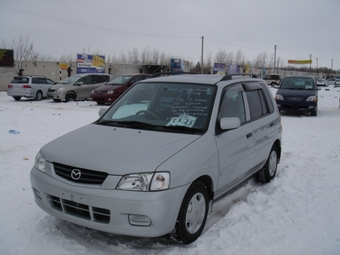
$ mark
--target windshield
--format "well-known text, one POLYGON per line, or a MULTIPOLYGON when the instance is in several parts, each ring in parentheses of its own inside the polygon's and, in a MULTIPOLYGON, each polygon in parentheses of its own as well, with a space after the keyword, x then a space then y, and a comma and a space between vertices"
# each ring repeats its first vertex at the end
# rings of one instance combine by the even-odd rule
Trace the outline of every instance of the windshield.
POLYGON ((106 85, 123 85, 127 83, 132 77, 133 76, 118 76, 114 78, 113 79, 106 83, 106 85))
POLYGON ((305 90, 312 90, 315 88, 314 85, 313 78, 295 77, 286 77, 281 84, 280 88, 283 89, 288 89, 305 90))
POLYGON ((213 101, 215 94, 216 87, 203 85, 190 84, 168 83, 144 82, 136 85, 124 94, 106 113, 97 123, 105 125, 122 126, 132 128, 150 129, 171 132, 188 132, 201 133, 207 130, 212 109, 213 101))
POLYGON ((62 84, 73 84, 83 76, 80 75, 75 75, 71 76, 65 79, 60 82, 62 84))

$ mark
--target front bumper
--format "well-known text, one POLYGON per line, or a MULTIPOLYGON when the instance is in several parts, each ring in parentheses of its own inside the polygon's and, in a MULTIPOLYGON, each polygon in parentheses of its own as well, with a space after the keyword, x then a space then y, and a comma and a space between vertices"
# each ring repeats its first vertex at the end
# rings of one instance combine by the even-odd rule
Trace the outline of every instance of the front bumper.
POLYGON ((317 103, 315 102, 299 102, 291 101, 293 102, 278 100, 276 102, 279 109, 280 110, 290 110, 303 111, 312 112, 317 110, 317 103))
MULTIPOLYGON (((174 229, 180 207, 184 196, 188 186, 156 192, 142 192, 115 190, 112 184, 112 189, 102 188, 98 185, 79 185, 66 181, 61 181, 47 174, 40 171, 33 167, 30 176, 31 182, 36 204, 48 213, 58 218, 86 227, 106 232, 131 236, 150 237, 157 237, 169 233, 174 229)), ((121 177, 115 177, 118 181, 121 177)))
POLYGON ((118 97, 118 96, 103 94, 95 94, 91 95, 93 101, 95 101, 99 103, 108 104, 112 104, 118 97))

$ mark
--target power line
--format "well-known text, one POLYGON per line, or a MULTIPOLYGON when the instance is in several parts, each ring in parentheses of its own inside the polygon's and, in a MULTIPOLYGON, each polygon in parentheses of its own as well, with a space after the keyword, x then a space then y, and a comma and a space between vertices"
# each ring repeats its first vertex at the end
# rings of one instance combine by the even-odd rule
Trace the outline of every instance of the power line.
POLYGON ((135 32, 117 29, 100 26, 95 25, 87 24, 80 22, 63 19, 47 15, 33 12, 20 9, 8 6, 2 5, 0 4, 3 8, 8 10, 11 11, 24 14, 48 20, 55 21, 62 23, 88 28, 92 28, 94 29, 107 31, 114 32, 129 34, 145 36, 156 37, 170 38, 189 39, 197 39, 202 37, 200 36, 185 36, 169 35, 155 34, 147 33, 135 32))

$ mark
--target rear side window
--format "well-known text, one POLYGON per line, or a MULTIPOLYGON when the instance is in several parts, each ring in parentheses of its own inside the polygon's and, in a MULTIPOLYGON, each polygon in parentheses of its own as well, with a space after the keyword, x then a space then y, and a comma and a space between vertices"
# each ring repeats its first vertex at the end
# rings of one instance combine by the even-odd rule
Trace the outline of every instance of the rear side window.
POLYGON ((43 78, 35 77, 36 78, 32 78, 32 83, 35 84, 47 84, 46 79, 47 78, 43 78))
POLYGON ((268 105, 265 98, 263 91, 264 90, 253 90, 251 91, 246 91, 246 95, 249 107, 250 115, 251 120, 254 119, 258 118, 269 113, 268 105))

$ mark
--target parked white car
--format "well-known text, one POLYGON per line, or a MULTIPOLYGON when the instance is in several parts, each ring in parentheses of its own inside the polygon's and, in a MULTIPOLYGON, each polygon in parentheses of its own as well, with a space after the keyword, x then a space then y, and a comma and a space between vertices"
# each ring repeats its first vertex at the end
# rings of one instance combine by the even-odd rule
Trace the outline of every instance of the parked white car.
POLYGON ((22 97, 29 98, 33 98, 38 101, 45 97, 47 92, 49 88, 53 86, 56 82, 44 76, 32 75, 25 75, 19 76, 13 78, 8 86, 7 91, 7 95, 13 97, 18 102, 22 97))
POLYGON ((146 237, 155 237, 169 234, 171 238, 185 244, 195 241, 203 231, 208 214, 211 213, 213 201, 251 176, 255 174, 260 182, 267 183, 274 179, 281 156, 281 141, 282 131, 281 120, 277 105, 265 82, 261 79, 230 75, 225 76, 211 75, 175 75, 144 80, 131 87, 95 122, 65 135, 45 145, 37 155, 30 177, 36 204, 48 213, 58 218, 86 227, 116 234, 146 237))

